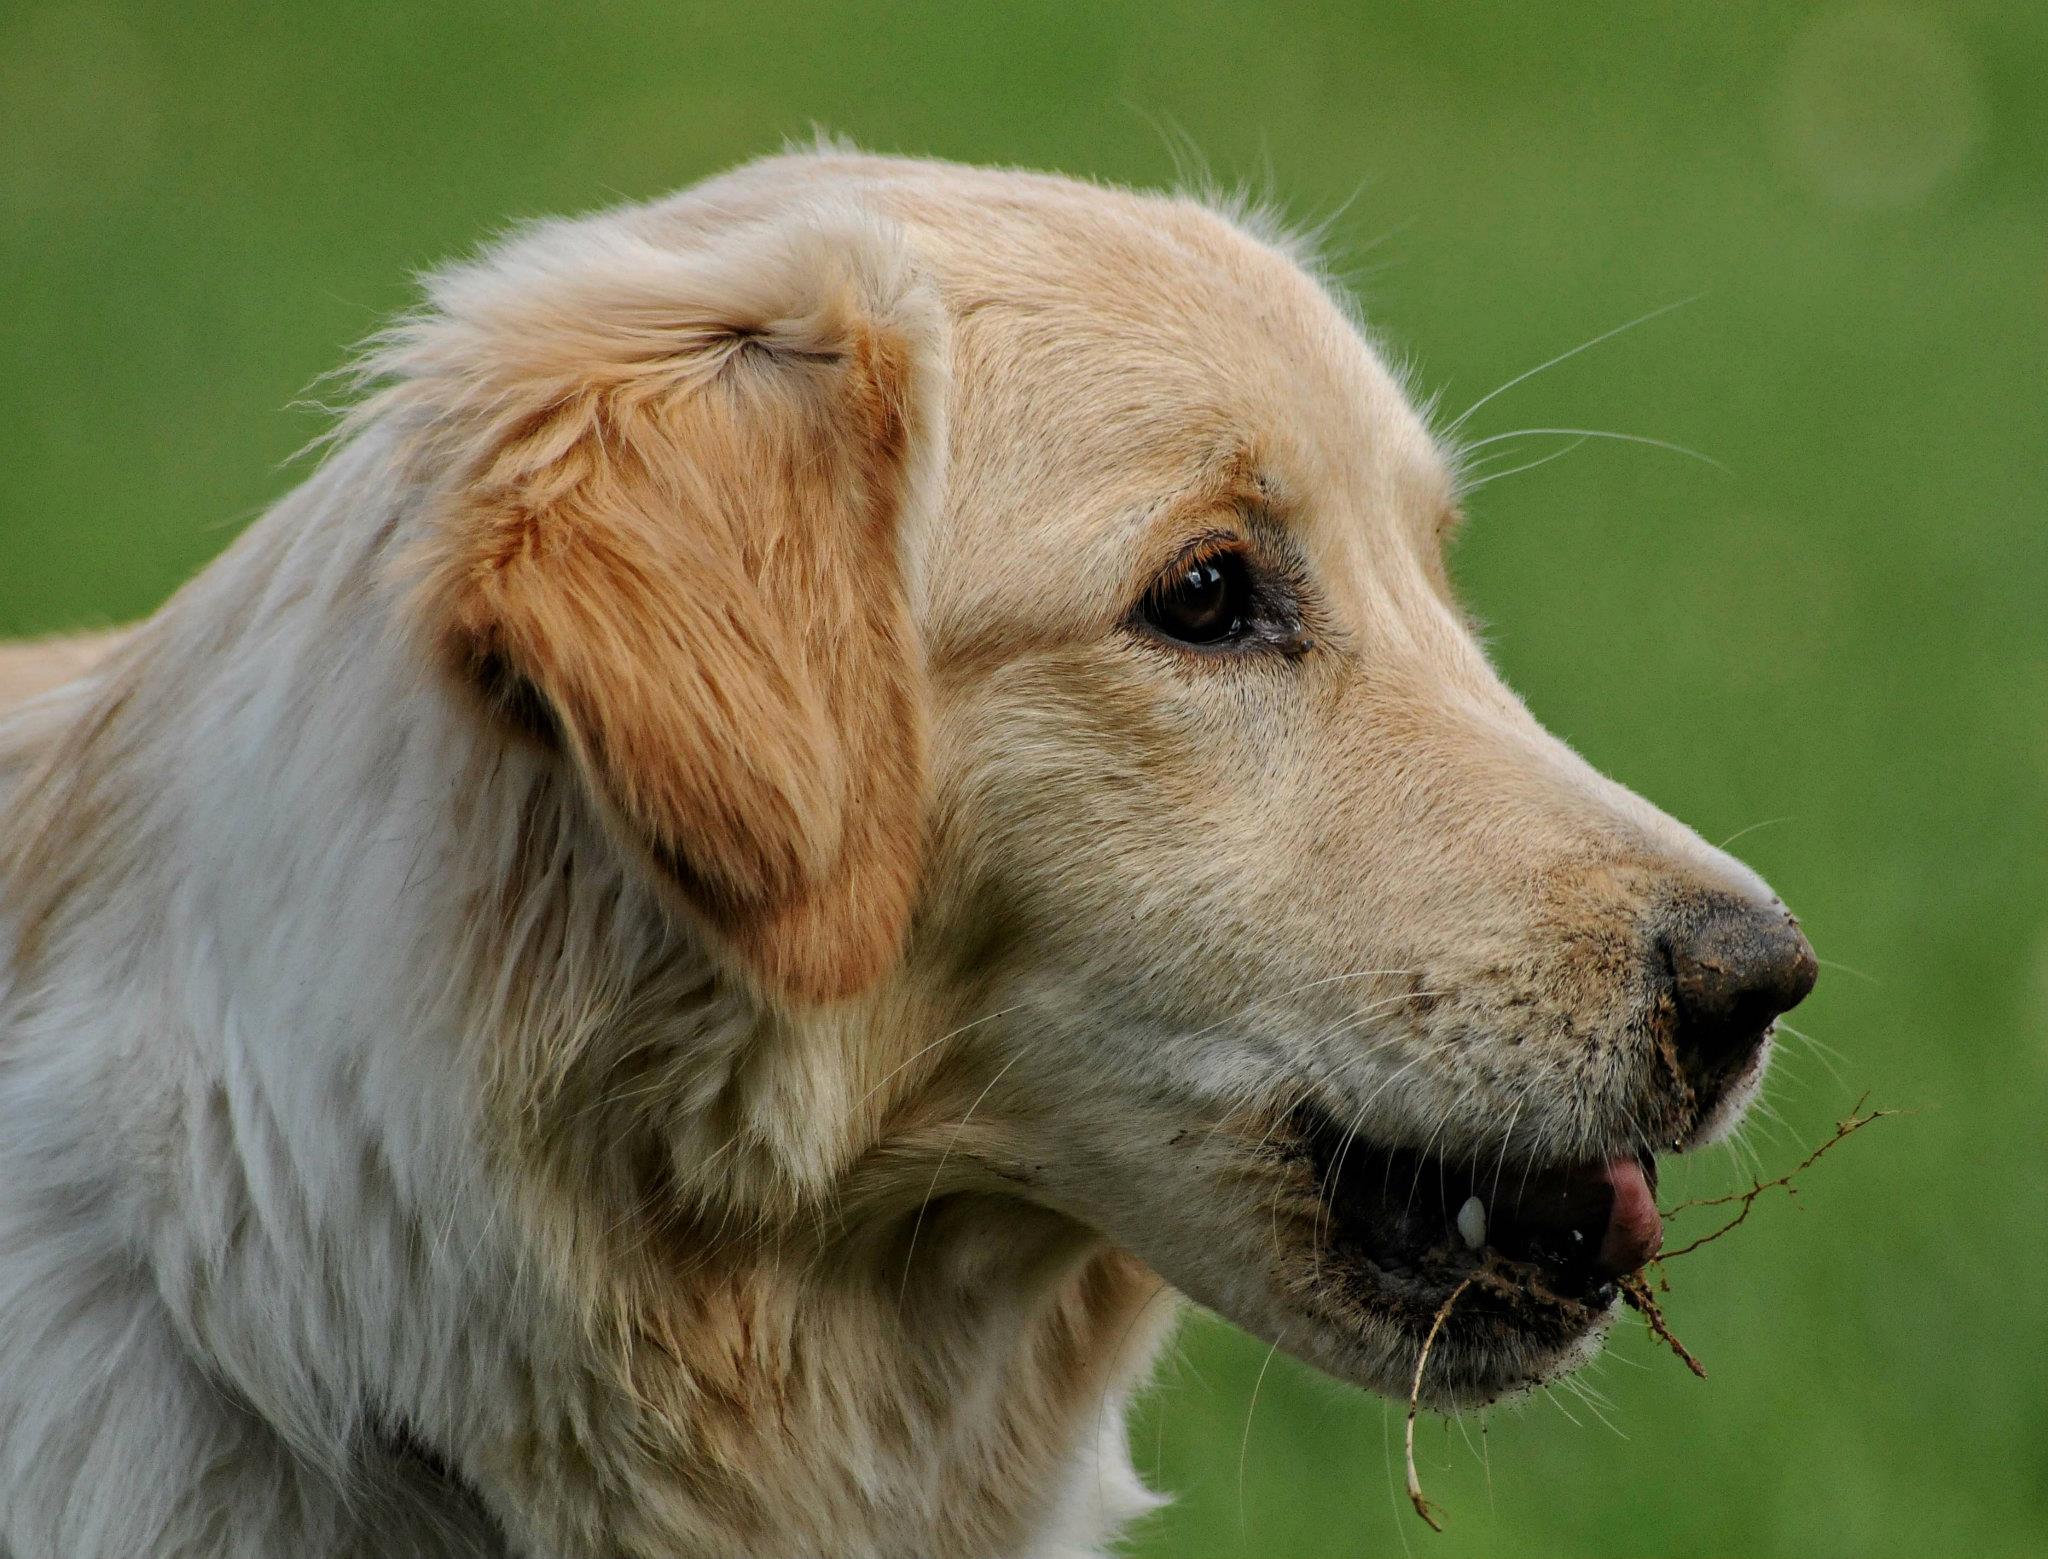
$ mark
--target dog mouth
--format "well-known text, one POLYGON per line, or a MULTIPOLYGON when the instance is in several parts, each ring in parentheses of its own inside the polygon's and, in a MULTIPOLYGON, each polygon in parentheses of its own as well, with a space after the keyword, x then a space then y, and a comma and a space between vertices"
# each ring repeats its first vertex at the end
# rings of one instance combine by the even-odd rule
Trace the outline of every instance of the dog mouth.
POLYGON ((1663 1231, 1655 1200, 1658 1164, 1648 1148, 1604 1158, 1541 1163, 1490 1150, 1469 1155, 1381 1147, 1344 1129, 1312 1104, 1295 1110, 1292 1122, 1315 1178, 1324 1225, 1319 1243, 1345 1268, 1363 1269, 1384 1309, 1391 1299, 1411 1326, 1426 1326, 1437 1305, 1475 1273, 1485 1277, 1459 1305, 1469 1325, 1486 1318, 1494 1329, 1561 1341, 1584 1333, 1613 1306, 1621 1281, 1640 1269, 1659 1250, 1663 1231))

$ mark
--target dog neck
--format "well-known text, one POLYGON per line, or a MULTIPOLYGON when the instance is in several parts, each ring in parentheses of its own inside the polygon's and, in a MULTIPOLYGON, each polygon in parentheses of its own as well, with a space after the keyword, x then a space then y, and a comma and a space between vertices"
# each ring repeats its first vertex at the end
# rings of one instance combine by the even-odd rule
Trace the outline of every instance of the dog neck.
POLYGON ((825 1013, 779 1013, 752 994, 643 885, 549 755, 509 739, 424 675, 389 621, 365 610, 396 526, 368 526, 346 451, 150 624, 77 697, 76 713, 39 742, 1 828, 13 953, 0 989, 0 1045, 38 1057, 47 1130, 68 1130, 108 1218, 107 1242, 142 1256, 135 1303, 156 1307, 190 1362, 195 1416, 222 1411, 201 1381, 221 1382, 295 1467, 359 1486, 367 1426, 401 1424, 408 1440, 525 1552, 1076 1552, 1149 1504, 1122 1447, 1124 1401, 1173 1316, 1158 1279, 1091 1233, 988 1178, 969 1122, 988 1069, 939 1043, 961 1017, 908 980, 825 1013))

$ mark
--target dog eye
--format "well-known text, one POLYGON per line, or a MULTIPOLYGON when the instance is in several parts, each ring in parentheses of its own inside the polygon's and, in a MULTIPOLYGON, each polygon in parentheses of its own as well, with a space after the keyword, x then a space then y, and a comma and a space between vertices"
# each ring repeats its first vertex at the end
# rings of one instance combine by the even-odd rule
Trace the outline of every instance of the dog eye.
POLYGON ((1215 645, 1242 637, 1249 630, 1252 607, 1251 579, 1243 559, 1234 553, 1226 553, 1192 558, 1177 565, 1157 583, 1146 598, 1141 612, 1146 622, 1166 637, 1192 645, 1215 645))

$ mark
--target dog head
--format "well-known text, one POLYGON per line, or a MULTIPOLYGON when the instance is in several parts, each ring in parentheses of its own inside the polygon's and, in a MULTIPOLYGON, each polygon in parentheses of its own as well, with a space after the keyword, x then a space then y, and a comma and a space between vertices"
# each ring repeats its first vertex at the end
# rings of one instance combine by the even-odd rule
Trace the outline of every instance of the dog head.
POLYGON ((1340 300, 1277 239, 1192 200, 1142 197, 1048 178, 823 155, 760 164, 657 208, 540 230, 437 284, 432 312, 395 333, 376 363, 435 504, 403 567, 435 655, 512 739, 532 743, 587 800, 618 849, 780 1031, 813 1030, 777 1064, 808 1070, 798 1182, 820 1201, 902 1211, 849 1190, 880 1165, 918 1192, 1007 1198, 1103 1233, 1199 1300, 1345 1379, 1404 1393, 1422 1335, 1454 1287, 1483 1271, 1433 1355, 1432 1399, 1483 1401, 1582 1358, 1656 1237, 1655 1157, 1724 1131, 1759 1085, 1773 1018, 1806 994, 1815 961, 1786 910, 1749 871, 1589 767, 1540 727, 1495 674, 1452 593, 1443 551, 1460 518, 1452 464, 1340 300))

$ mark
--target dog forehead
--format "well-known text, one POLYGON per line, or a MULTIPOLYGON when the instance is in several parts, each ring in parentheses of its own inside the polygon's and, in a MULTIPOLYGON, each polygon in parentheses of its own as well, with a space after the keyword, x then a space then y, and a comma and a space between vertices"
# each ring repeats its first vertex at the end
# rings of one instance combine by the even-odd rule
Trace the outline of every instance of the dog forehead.
POLYGON ((1028 175, 993 174, 899 193, 900 210, 953 315, 950 546, 964 527, 1022 564, 1039 554, 1038 589, 1055 579, 1127 582, 1133 540, 1162 509, 1199 514, 1202 494, 1270 493, 1277 516, 1336 552, 1429 544, 1453 495, 1448 468, 1424 422, 1346 308, 1290 253, 1192 198, 1144 195, 1028 175))
POLYGON ((1100 409, 1114 419, 1210 408, 1243 414, 1256 401, 1360 399, 1393 417, 1405 408, 1400 391, 1343 308, 1291 252, 1246 230, 1228 214, 1192 197, 1133 192, 1043 176, 976 171, 971 182, 902 183, 884 192, 890 211, 906 223, 964 336, 989 338, 981 350, 1051 379, 1067 405, 1083 390, 1122 391, 1100 409))

